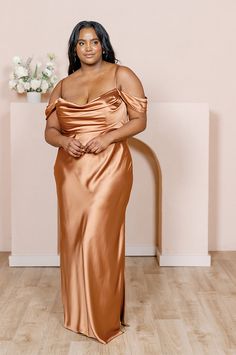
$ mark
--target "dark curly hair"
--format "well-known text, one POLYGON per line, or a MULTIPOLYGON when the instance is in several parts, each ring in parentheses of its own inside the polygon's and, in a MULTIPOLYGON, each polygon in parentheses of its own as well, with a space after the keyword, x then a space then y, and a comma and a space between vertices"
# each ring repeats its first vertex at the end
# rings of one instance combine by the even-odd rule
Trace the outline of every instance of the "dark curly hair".
POLYGON ((74 28, 70 36, 68 44, 68 58, 69 60, 68 75, 70 75, 81 67, 81 63, 77 55, 76 50, 76 46, 78 41, 79 33, 82 28, 93 28, 95 31, 101 43, 102 49, 102 58, 106 61, 112 63, 116 63, 119 61, 115 58, 115 54, 111 44, 109 36, 107 32, 103 26, 99 23, 95 21, 80 21, 74 28))

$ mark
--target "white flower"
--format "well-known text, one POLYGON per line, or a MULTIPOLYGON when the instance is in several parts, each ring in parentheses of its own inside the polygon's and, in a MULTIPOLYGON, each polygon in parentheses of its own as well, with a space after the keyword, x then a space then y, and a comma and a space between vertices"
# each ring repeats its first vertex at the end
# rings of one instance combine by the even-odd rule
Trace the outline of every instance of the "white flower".
POLYGON ((20 93, 27 91, 33 91, 46 93, 54 86, 57 81, 57 77, 58 76, 54 75, 55 69, 55 63, 52 61, 55 59, 55 55, 52 52, 46 55, 49 59, 46 64, 42 65, 41 61, 37 61, 33 68, 32 63, 33 56, 29 57, 25 60, 23 60, 18 56, 13 57, 13 70, 9 77, 9 88, 15 90, 20 93))
POLYGON ((39 88, 40 88, 41 82, 41 80, 36 79, 32 79, 30 83, 32 89, 35 91, 39 88))
POLYGON ((29 91, 30 89, 30 83, 28 82, 24 82, 24 85, 23 83, 25 91, 29 91))
POLYGON ((53 69, 55 68, 55 63, 50 61, 51 62, 48 62, 46 63, 46 67, 50 69, 50 68, 53 69))
POLYGON ((53 85, 57 80, 57 76, 56 75, 52 75, 50 79, 50 81, 53 85))
POLYGON ((11 89, 15 89, 17 84, 18 83, 14 80, 10 80, 9 83, 10 90, 11 89))
POLYGON ((12 60, 14 65, 17 65, 21 63, 21 60, 19 56, 14 56, 12 60))
POLYGON ((46 76, 51 77, 52 73, 52 71, 46 68, 43 72, 46 76))
POLYGON ((19 79, 20 78, 26 76, 28 76, 28 70, 22 66, 17 66, 15 69, 15 73, 19 79))
POLYGON ((49 85, 46 80, 42 80, 41 86, 42 92, 42 93, 46 93, 49 87, 49 85))
POLYGON ((21 84, 17 84, 17 88, 16 88, 18 93, 23 93, 25 90, 23 85, 21 84))

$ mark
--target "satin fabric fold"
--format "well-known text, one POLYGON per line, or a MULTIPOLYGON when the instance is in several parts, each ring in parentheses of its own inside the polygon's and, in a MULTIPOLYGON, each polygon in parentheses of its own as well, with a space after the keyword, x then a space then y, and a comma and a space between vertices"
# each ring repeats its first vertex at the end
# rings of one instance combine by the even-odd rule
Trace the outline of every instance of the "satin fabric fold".
MULTIPOLYGON (((69 155, 63 148, 59 147, 54 166, 54 173, 57 191, 59 214, 61 290, 64 313, 64 327, 73 331, 96 339, 104 345, 123 332, 120 325, 130 325, 126 322, 125 301, 125 214, 131 191, 133 180, 133 171, 131 155, 126 140, 110 144, 104 151, 97 154, 86 153, 81 158, 75 158, 69 155)), ((91 138, 122 126, 129 121, 127 110, 127 105, 137 112, 144 112, 147 108, 147 98, 138 98, 115 88, 107 92, 84 105, 80 105, 60 98, 45 108, 46 120, 55 109, 62 130, 62 134, 79 139, 85 145, 91 138)))

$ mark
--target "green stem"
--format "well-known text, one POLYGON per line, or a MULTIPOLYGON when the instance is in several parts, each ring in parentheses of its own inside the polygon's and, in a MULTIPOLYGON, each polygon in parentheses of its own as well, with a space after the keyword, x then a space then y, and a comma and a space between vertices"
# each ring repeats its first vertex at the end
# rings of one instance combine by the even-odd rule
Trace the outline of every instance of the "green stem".
POLYGON ((37 65, 36 63, 35 71, 33 77, 36 78, 37 76, 37 65))

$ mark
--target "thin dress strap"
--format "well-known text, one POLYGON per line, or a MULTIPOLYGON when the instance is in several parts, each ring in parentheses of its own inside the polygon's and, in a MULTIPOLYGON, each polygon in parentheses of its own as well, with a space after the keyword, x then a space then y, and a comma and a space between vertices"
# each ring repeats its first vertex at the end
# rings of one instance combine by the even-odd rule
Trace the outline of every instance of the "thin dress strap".
POLYGON ((61 81, 61 88, 60 97, 63 98, 62 91, 63 93, 63 82, 65 79, 64 77, 61 81))
POLYGON ((116 64, 115 75, 115 87, 117 90, 117 73, 119 66, 120 65, 116 64))

